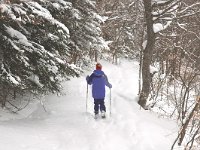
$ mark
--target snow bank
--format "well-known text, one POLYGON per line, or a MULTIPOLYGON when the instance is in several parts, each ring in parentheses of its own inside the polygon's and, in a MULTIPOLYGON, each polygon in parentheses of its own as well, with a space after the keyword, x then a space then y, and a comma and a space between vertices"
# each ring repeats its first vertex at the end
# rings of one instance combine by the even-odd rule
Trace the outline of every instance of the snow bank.
POLYGON ((86 103, 86 95, 87 85, 85 79, 86 74, 91 74, 92 70, 90 72, 86 72, 82 77, 70 79, 71 81, 63 83, 65 94, 60 96, 52 95, 47 96, 43 99, 47 112, 44 111, 42 105, 38 105, 37 109, 27 117, 19 120, 11 120, 3 122, 0 122, 0 129, 1 135, 0 139, 1 143, 1 148, 4 150, 78 150, 147 150, 169 150, 175 137, 176 129, 175 123, 169 120, 159 118, 154 114, 147 111, 141 110, 137 103, 138 81, 138 72, 139 64, 135 62, 124 61, 118 66, 113 65, 104 61, 100 61, 103 67, 103 71, 107 74, 109 80, 113 87, 111 91, 107 88, 105 102, 107 109, 107 119, 103 120, 102 119, 96 120, 93 119, 93 99, 91 96, 91 88, 89 85, 87 105, 88 105, 87 114, 85 109, 86 103), (111 106, 110 103, 110 91, 111 93, 111 106), (109 115, 111 110, 112 116, 109 115))

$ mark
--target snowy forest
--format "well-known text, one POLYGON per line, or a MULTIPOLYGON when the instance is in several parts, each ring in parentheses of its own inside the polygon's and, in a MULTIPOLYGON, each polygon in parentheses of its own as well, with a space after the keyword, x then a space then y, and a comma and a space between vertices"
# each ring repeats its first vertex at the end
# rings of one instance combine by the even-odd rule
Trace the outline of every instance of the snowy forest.
POLYGON ((121 60, 137 61, 139 65, 137 82, 138 86, 137 92, 138 96, 137 103, 140 109, 158 114, 164 118, 173 120, 177 123, 178 129, 171 145, 171 150, 181 147, 181 150, 200 150, 200 0, 0 0, 0 105, 2 110, 8 110, 12 113, 17 113, 26 108, 32 101, 26 96, 30 94, 32 99, 36 99, 44 95, 53 94, 62 94, 63 90, 62 82, 69 81, 73 78, 78 78, 89 68, 96 62, 103 60, 111 63, 115 65, 120 65, 121 60))

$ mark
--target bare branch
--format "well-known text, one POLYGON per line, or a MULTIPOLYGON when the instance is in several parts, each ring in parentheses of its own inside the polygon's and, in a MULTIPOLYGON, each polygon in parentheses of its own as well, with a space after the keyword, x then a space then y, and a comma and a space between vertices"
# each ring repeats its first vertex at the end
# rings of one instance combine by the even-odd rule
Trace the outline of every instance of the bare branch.
MULTIPOLYGON (((159 14, 155 15, 152 16, 157 17, 159 17, 153 21, 160 19, 159 18, 161 17, 167 12, 179 3, 181 0, 178 1, 170 6, 164 10, 159 14)), ((174 9, 173 8, 173 10, 174 10, 174 9)))
POLYGON ((152 6, 152 8, 157 7, 162 7, 170 4, 175 1, 177 0, 168 0, 168 1, 161 3, 159 3, 155 2, 152 6))

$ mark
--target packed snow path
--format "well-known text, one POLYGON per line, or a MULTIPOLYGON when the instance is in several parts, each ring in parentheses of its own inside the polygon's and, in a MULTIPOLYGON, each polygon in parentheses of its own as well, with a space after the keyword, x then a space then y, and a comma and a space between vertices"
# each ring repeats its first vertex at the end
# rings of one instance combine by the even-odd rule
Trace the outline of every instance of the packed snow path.
POLYGON ((113 86, 112 91, 112 116, 109 115, 110 109, 109 104, 110 92, 108 88, 107 89, 106 103, 107 109, 107 118, 104 120, 100 119, 96 120, 93 119, 93 100, 91 96, 91 87, 89 87, 88 110, 87 114, 85 109, 86 103, 86 91, 87 87, 85 79, 85 76, 92 72, 85 73, 81 78, 75 78, 70 81, 64 83, 64 88, 65 94, 61 96, 53 95, 45 97, 45 105, 47 112, 44 111, 40 105, 38 105, 38 109, 26 118, 15 120, 11 120, 0 122, 0 146, 2 150, 169 150, 175 137, 175 125, 173 122, 159 118, 154 114, 148 111, 141 110, 137 104, 138 80, 138 63, 127 62, 127 61, 118 66, 103 62, 103 70, 107 75, 113 86))

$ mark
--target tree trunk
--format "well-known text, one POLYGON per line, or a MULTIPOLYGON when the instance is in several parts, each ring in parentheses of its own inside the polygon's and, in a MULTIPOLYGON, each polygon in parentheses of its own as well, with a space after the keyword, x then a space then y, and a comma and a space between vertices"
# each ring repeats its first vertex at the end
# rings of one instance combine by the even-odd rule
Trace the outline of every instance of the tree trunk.
POLYGON ((151 0, 143 0, 144 4, 145 12, 145 17, 147 29, 147 44, 145 48, 143 53, 142 68, 142 91, 141 91, 138 103, 144 108, 146 108, 146 104, 148 96, 149 96, 150 90, 150 84, 151 80, 150 71, 150 67, 153 49, 155 44, 155 34, 153 30, 153 18, 152 13, 151 0))
POLYGON ((3 51, 0 47, 0 69, 2 67, 3 63, 3 51))
POLYGON ((186 133, 186 130, 188 126, 190 121, 194 115, 194 112, 199 109, 197 109, 199 106, 199 98, 193 109, 189 115, 188 118, 183 125, 181 131, 180 132, 180 136, 178 144, 180 146, 181 145, 186 133))
POLYGON ((95 50, 95 62, 98 62, 98 52, 99 51, 95 50))
POLYGON ((142 63, 143 57, 143 53, 144 47, 143 49, 144 37, 144 33, 145 33, 144 29, 145 31, 144 26, 141 32, 140 47, 140 60, 139 75, 139 82, 138 95, 140 95, 141 91, 141 85, 142 81, 141 83, 142 73, 142 65, 143 61, 142 63))
MULTIPOLYGON (((6 93, 4 93, 4 91, 3 91, 5 89, 3 88, 4 85, 0 79, 0 102, 3 108, 4 107, 3 105, 5 105, 3 104, 4 103, 4 96, 6 93)), ((0 48, 0 69, 3 67, 3 50, 0 48)), ((0 75, 2 72, 0 72, 0 75)), ((0 71, 1 71, 1 70, 0 71)))

